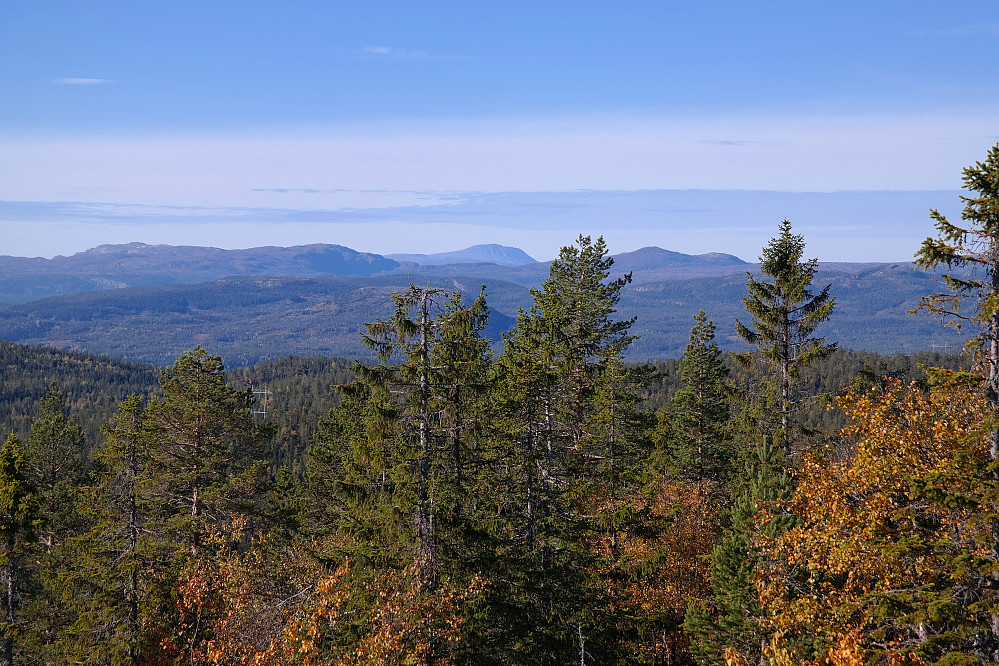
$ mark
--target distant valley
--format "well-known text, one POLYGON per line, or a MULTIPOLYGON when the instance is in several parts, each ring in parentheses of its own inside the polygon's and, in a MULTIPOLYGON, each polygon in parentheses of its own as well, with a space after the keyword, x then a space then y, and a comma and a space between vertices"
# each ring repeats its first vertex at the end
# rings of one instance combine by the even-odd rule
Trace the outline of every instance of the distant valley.
MULTIPOLYGON (((459 290, 470 300, 485 283, 492 314, 488 334, 496 344, 513 324, 519 308, 531 307, 530 288, 539 286, 548 274, 548 262, 536 262, 517 248, 486 244, 447 254, 382 256, 335 245, 254 248, 243 250, 136 244, 102 246, 68 257, 48 259, 0 258, 0 340, 84 351, 164 365, 197 343, 224 357, 231 366, 244 366, 290 354, 369 357, 358 336, 365 322, 391 315, 391 293, 414 283, 459 290)), ((722 348, 744 348, 734 335, 733 319, 747 319, 741 300, 745 292, 745 273, 758 267, 728 254, 689 255, 651 247, 615 256, 614 274, 632 273, 632 283, 621 293, 620 317, 638 317, 632 331, 640 336, 628 355, 633 360, 679 357, 686 344, 693 316, 702 307, 716 323, 722 348)), ((927 350, 957 351, 964 339, 926 315, 907 315, 922 296, 937 289, 932 277, 905 264, 824 264, 815 279, 816 286, 831 285, 838 302, 835 313, 819 332, 844 347, 889 354, 927 350)))

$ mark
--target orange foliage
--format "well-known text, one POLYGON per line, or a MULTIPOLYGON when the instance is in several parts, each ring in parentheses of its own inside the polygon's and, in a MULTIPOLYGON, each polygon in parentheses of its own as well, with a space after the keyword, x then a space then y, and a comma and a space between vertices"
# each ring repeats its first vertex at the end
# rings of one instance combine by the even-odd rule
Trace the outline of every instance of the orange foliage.
POLYGON ((238 539, 230 538, 244 526, 239 520, 229 534, 215 533, 210 540, 218 552, 193 564, 178 585, 179 631, 164 643, 164 649, 188 663, 210 666, 351 665, 450 663, 449 654, 461 640, 464 621, 460 611, 467 599, 482 592, 483 582, 477 578, 462 592, 447 583, 430 592, 422 588, 417 564, 400 571, 384 573, 366 586, 366 595, 375 598, 372 607, 362 611, 370 631, 359 638, 345 639, 340 631, 348 613, 346 609, 353 592, 347 578, 351 570, 348 561, 331 574, 319 575, 313 559, 301 551, 287 554, 276 570, 259 541, 247 549, 237 549, 238 539))
MULTIPOLYGON (((913 491, 915 481, 953 493, 974 494, 971 481, 988 460, 985 437, 991 419, 989 407, 979 393, 955 382, 927 393, 891 380, 882 392, 859 395, 852 392, 838 401, 853 423, 841 433, 855 448, 848 460, 834 460, 830 449, 822 456, 805 456, 795 495, 786 507, 803 520, 800 525, 773 539, 760 541, 777 568, 761 574, 757 582, 761 603, 768 615, 763 625, 771 631, 806 636, 842 636, 840 643, 815 665, 864 664, 860 643, 879 630, 879 642, 915 646, 919 638, 903 626, 885 627, 873 609, 880 596, 947 580, 947 548, 981 552, 986 526, 974 521, 971 510, 956 502, 951 506, 928 501, 913 491), (943 544, 944 548, 923 547, 918 544, 943 544), (860 628, 845 633, 845 627, 860 628)), ((914 658, 879 652, 880 663, 917 664, 914 658)))
MULTIPOLYGON (((608 602, 622 605, 627 616, 636 618, 650 629, 656 624, 674 627, 681 626, 690 599, 703 598, 709 590, 710 561, 706 558, 712 551, 718 524, 707 489, 708 481, 698 485, 674 482, 663 483, 649 506, 642 504, 636 507, 636 513, 647 509, 652 518, 669 520, 666 529, 653 538, 637 536, 621 531, 606 535, 597 546, 610 564, 606 581, 608 602), (622 587, 614 581, 622 579, 626 581, 622 587)), ((689 647, 689 638, 681 629, 660 629, 644 637, 641 645, 634 646, 634 650, 655 661, 673 662, 689 647)))
POLYGON ((225 530, 216 530, 207 535, 203 557, 193 561, 177 585, 180 621, 175 634, 162 642, 165 651, 182 657, 186 663, 213 665, 260 666, 279 663, 283 633, 318 590, 332 580, 339 581, 346 573, 346 566, 316 584, 312 583, 321 572, 302 549, 288 549, 275 556, 262 536, 257 536, 249 547, 240 547, 246 528, 246 519, 238 518, 225 530))
MULTIPOLYGON (((843 635, 836 644, 827 651, 825 655, 815 660, 799 659, 788 648, 782 632, 776 632, 762 650, 767 666, 866 666, 869 653, 862 648, 859 642, 860 631, 852 630, 843 635)), ((923 661, 913 654, 905 655, 893 652, 889 657, 888 666, 925 666, 923 661)), ((726 666, 751 666, 735 649, 727 648, 724 655, 726 666)))

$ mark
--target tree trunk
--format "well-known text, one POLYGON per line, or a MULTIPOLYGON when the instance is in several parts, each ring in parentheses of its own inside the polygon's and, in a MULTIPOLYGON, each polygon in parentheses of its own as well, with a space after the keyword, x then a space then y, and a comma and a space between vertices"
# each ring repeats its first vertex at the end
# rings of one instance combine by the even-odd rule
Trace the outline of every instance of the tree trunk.
MULTIPOLYGON (((14 615, 16 600, 16 595, 14 577, 14 564, 9 559, 0 569, 0 575, 6 594, 6 621, 8 626, 3 638, 3 661, 0 666, 13 666, 14 662, 13 655, 13 639, 12 634, 15 619, 14 615)), ((4 554, 9 558, 13 558, 13 547, 9 544, 4 550, 4 554)))

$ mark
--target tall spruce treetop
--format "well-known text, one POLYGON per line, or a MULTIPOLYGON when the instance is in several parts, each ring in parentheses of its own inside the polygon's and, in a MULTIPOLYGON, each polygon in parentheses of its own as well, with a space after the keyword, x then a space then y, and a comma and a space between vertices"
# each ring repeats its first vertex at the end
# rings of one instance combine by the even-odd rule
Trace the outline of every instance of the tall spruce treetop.
POLYGON ((780 227, 780 235, 772 239, 762 252, 760 271, 766 279, 758 280, 747 272, 748 295, 743 298, 745 308, 752 317, 751 327, 736 319, 735 326, 740 337, 758 349, 757 354, 746 353, 735 356, 745 365, 754 365, 760 360, 776 381, 781 434, 780 438, 786 452, 790 451, 790 416, 797 402, 792 387, 800 369, 832 352, 836 345, 827 345, 824 339, 811 337, 818 325, 830 317, 836 299, 829 295, 829 284, 817 294, 812 293, 811 287, 818 259, 802 261, 805 244, 803 236, 792 233, 790 221, 784 219, 780 227))
MULTIPOLYGON (((949 291, 925 297, 921 305, 959 327, 964 321, 980 329, 975 342, 982 353, 982 362, 986 376, 986 396, 994 408, 999 408, 999 143, 990 149, 984 161, 963 169, 963 187, 975 196, 960 196, 965 205, 961 215, 964 225, 952 223, 936 209, 930 211, 938 232, 937 238, 927 237, 915 257, 915 263, 926 270, 944 266, 949 270, 967 268, 973 269, 959 274, 952 273, 942 276, 949 291), (962 302, 971 304, 970 310, 960 310, 962 302)), ((993 459, 999 456, 999 430, 992 434, 991 452, 993 459)))
MULTIPOLYGON (((528 314, 519 318, 516 333, 533 340, 536 358, 547 357, 545 370, 561 385, 555 392, 563 392, 562 417, 573 423, 574 440, 582 435, 578 427, 584 420, 584 412, 594 393, 596 373, 611 359, 618 359, 635 338, 629 332, 635 319, 617 320, 613 318, 622 288, 631 282, 631 273, 613 280, 608 279, 614 260, 608 256, 606 244, 602 236, 595 240, 581 234, 574 245, 562 247, 558 258, 552 262, 549 275, 540 289, 531 289, 534 305, 528 314)), ((510 350, 514 339, 507 338, 507 354, 510 350)))
POLYGON ((540 290, 532 289, 536 313, 555 324, 560 324, 567 362, 581 364, 621 354, 634 339, 628 332, 635 319, 617 321, 612 318, 623 287, 631 282, 631 274, 612 280, 608 280, 613 259, 607 256, 606 244, 602 236, 594 242, 590 236, 579 235, 575 245, 562 247, 559 256, 551 265, 549 278, 545 280, 540 290))
POLYGON ((504 337, 504 351, 497 364, 497 388, 492 399, 499 410, 498 431, 502 431, 498 467, 504 471, 504 530, 513 537, 503 559, 511 567, 505 583, 494 588, 502 597, 501 643, 511 650, 506 660, 519 663, 537 663, 537 654, 548 654, 548 662, 610 663, 614 647, 613 626, 599 611, 600 580, 593 572, 601 570, 593 544, 605 528, 595 516, 596 497, 605 489, 607 498, 617 496, 624 469, 621 459, 630 426, 626 422, 631 380, 618 361, 633 338, 629 332, 634 319, 616 320, 614 316, 622 288, 630 282, 630 274, 610 280, 611 260, 603 239, 580 235, 574 245, 563 247, 542 287, 531 291, 534 301, 530 310, 519 314, 516 327, 504 337))

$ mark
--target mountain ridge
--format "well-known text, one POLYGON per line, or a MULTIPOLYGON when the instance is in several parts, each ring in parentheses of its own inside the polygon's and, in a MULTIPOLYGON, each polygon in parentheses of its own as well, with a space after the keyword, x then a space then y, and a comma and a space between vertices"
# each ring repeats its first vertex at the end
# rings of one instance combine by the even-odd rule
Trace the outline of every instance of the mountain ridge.
MULTIPOLYGON (((0 256, 0 303, 14 304, 29 302, 47 297, 136 286, 160 286, 172 284, 191 284, 238 276, 320 277, 330 275, 361 277, 395 274, 406 275, 416 272, 443 277, 474 274, 486 278, 536 287, 547 275, 550 262, 537 262, 519 248, 494 244, 472 246, 463 250, 426 255, 391 255, 423 258, 424 264, 414 261, 399 261, 380 254, 357 251, 342 245, 320 243, 285 247, 269 246, 232 250, 192 245, 149 244, 134 242, 116 245, 105 244, 68 256, 58 255, 52 259, 0 256)), ((637 282, 677 277, 676 272, 682 268, 686 277, 724 274, 747 264, 737 257, 716 253, 690 255, 648 246, 636 251, 615 255, 616 273, 631 272, 637 282)))
POLYGON ((412 254, 396 253, 383 255, 387 258, 402 262, 412 262, 422 266, 431 265, 473 263, 471 264, 492 263, 503 266, 514 267, 539 262, 519 248, 494 244, 478 244, 461 250, 424 254, 412 254))

